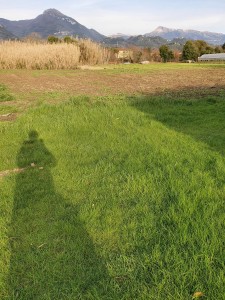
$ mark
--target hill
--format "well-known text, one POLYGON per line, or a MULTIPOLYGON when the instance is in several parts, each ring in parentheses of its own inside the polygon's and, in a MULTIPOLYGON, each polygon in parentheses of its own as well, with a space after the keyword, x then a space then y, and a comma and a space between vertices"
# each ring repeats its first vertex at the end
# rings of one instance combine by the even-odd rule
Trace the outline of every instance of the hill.
POLYGON ((7 30, 1 25, 0 26, 0 40, 7 40, 16 39, 17 37, 7 30))
POLYGON ((89 38, 95 41, 100 41, 105 37, 93 29, 89 29, 82 25, 74 19, 63 14, 59 11, 55 9, 48 9, 34 19, 29 20, 11 21, 6 19, 0 18, 0 24, 4 26, 7 30, 11 32, 15 35, 21 38, 26 36, 34 32, 38 33, 42 38, 46 38, 50 35, 54 35, 59 37, 70 36, 78 36, 82 38, 89 38))
POLYGON ((137 35, 139 36, 134 36, 130 37, 127 41, 129 44, 133 44, 137 46, 146 47, 154 47, 158 48, 159 47, 163 44, 166 44, 167 42, 167 40, 163 38, 159 37, 146 37, 142 35, 137 35))
POLYGON ((187 39, 180 38, 176 38, 171 41, 169 41, 163 38, 158 36, 154 36, 150 37, 142 35, 137 35, 139 36, 130 36, 130 37, 126 39, 122 37, 108 37, 104 39, 103 39, 102 43, 108 46, 113 47, 129 47, 134 46, 145 47, 158 48, 161 46, 166 44, 172 49, 182 50, 183 46, 187 40, 187 39))

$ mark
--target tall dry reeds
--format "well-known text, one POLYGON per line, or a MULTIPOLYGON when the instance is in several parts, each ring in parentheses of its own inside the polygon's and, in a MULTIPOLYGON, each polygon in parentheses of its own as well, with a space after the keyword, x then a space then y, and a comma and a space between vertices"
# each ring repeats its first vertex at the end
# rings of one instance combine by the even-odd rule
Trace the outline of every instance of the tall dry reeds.
POLYGON ((103 64, 109 61, 110 55, 110 53, 108 49, 104 48, 100 45, 96 43, 94 43, 90 40, 80 40, 79 44, 80 52, 80 63, 83 64, 88 64, 92 65, 97 64, 103 64))
POLYGON ((89 40, 80 40, 76 43, 59 43, 55 44, 43 43, 37 43, 26 41, 4 41, 0 43, 0 69, 76 69, 79 64, 88 64, 92 65, 97 64, 103 64, 108 62, 109 56, 108 50, 105 49, 89 40))

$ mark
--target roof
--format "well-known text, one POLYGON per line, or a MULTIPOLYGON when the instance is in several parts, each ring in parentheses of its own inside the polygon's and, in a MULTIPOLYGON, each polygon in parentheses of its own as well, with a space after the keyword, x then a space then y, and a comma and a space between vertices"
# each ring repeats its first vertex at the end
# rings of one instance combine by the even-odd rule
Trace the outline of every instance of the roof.
POLYGON ((205 54, 198 58, 198 60, 201 60, 199 61, 204 60, 225 60, 225 53, 218 53, 216 54, 205 54))

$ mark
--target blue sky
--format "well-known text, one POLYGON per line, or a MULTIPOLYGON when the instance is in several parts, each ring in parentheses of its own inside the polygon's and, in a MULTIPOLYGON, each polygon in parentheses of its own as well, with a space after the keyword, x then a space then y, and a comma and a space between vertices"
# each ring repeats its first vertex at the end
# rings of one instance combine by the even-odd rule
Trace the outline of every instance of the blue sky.
POLYGON ((73 18, 82 24, 89 28, 93 28, 103 34, 107 35, 117 33, 134 34, 142 34, 150 32, 159 26, 163 26, 171 28, 193 29, 205 31, 221 32, 225 34, 225 0, 187 0, 170 0, 141 0, 137 1, 131 0, 115 0, 111 1, 99 0, 17 0, 0 0, 0 17, 12 20, 29 19, 33 18, 40 14, 46 9, 51 8, 55 8, 59 10, 63 13, 73 18))

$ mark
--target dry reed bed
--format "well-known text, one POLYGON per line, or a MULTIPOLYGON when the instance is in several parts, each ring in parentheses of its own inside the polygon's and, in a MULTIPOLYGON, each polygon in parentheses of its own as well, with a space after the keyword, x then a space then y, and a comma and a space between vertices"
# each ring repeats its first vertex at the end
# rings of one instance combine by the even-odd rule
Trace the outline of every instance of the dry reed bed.
POLYGON ((15 41, 5 41, 0 43, 0 69, 71 69, 76 69, 79 64, 89 64, 91 65, 108 63, 109 55, 108 50, 89 40, 79 40, 79 42, 75 44, 60 43, 58 44, 38 43, 15 41))

